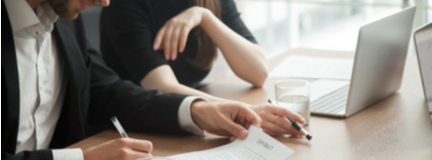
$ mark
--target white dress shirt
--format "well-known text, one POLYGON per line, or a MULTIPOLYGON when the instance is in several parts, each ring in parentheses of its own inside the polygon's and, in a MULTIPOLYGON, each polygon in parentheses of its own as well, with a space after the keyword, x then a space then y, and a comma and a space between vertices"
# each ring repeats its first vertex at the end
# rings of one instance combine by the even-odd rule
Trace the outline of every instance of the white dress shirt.
MULTIPOLYGON (((51 34, 54 27, 54 22, 58 19, 58 15, 53 11, 48 2, 44 2, 33 10, 25 0, 5 0, 6 9, 7 9, 11 23, 15 45, 19 76, 20 100, 19 128, 17 138, 16 153, 27 150, 32 150, 47 149, 51 141, 62 107, 65 94, 67 75, 64 75, 64 67, 63 58, 57 52, 54 36, 51 34)), ((190 104, 199 97, 187 97, 181 104, 178 112, 180 126, 184 129, 195 134, 202 135, 206 133, 196 125, 193 121, 190 114, 190 104)), ((81 149, 57 149, 52 151, 54 160, 83 160, 83 155, 81 149)))

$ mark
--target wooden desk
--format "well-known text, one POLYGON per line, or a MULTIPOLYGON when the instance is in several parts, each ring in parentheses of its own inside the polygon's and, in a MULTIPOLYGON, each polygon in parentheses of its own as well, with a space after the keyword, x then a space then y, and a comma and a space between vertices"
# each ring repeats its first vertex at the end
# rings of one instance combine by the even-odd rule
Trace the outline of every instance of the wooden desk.
MULTIPOLYGON (((295 138, 277 137, 275 138, 297 152, 288 159, 339 159, 343 160, 360 159, 410 159, 414 160, 425 159, 432 159, 432 126, 429 121, 428 112, 425 104, 416 57, 410 54, 407 59, 404 74, 402 87, 397 93, 358 113, 346 119, 340 119, 327 117, 311 116, 310 126, 306 128, 314 137, 311 142, 303 138, 295 138)), ((166 156, 216 147, 230 142, 227 138, 213 135, 209 135, 205 137, 194 136, 184 137, 129 133, 130 137, 145 139, 152 141, 154 145, 153 156, 166 156)), ((202 90, 216 96, 243 101, 251 104, 264 103, 269 98, 274 98, 274 84, 275 78, 269 78, 262 89, 255 88, 234 76, 208 86, 202 90)), ((345 58, 353 58, 353 54, 349 52, 314 50, 298 48, 270 60, 269 64, 271 69, 281 62, 287 55, 304 55, 345 58)), ((116 131, 108 130, 70 146, 84 149, 121 136, 116 131)))

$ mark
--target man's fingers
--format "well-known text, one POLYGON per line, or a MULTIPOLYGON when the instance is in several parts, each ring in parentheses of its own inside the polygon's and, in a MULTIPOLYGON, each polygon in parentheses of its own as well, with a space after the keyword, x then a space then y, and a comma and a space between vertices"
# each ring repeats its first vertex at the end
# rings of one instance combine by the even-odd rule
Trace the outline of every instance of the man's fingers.
POLYGON ((133 151, 133 150, 129 152, 129 156, 127 156, 131 158, 129 159, 135 159, 133 160, 144 158, 149 158, 153 157, 152 154, 143 152, 135 151, 133 151))
POLYGON ((236 139, 238 138, 234 136, 231 136, 230 138, 230 142, 232 142, 236 139))
POLYGON ((146 152, 149 153, 153 150, 153 146, 151 142, 150 141, 142 140, 135 140, 131 142, 131 147, 133 150, 146 152))
POLYGON ((137 151, 149 153, 152 151, 153 147, 152 143, 150 141, 144 140, 140 140, 129 138, 120 138, 116 140, 119 146, 125 147, 137 151))
POLYGON ((223 126, 227 128, 224 128, 233 135, 241 139, 245 139, 247 137, 248 133, 248 131, 242 126, 236 123, 232 120, 226 117, 224 117, 225 125, 223 126))
POLYGON ((150 141, 133 139, 131 138, 119 138, 114 141, 117 147, 120 147, 119 153, 120 159, 137 159, 141 158, 152 157, 151 152, 153 148, 153 146, 151 142, 150 141))
POLYGON ((177 27, 178 28, 173 29, 173 32, 171 38, 172 36, 171 41, 171 50, 170 52, 171 56, 171 60, 175 60, 177 57, 177 53, 179 49, 178 50, 179 38, 180 31, 181 29, 177 27))
POLYGON ((156 37, 154 43, 153 49, 155 50, 159 50, 161 45, 161 43, 163 39, 165 32, 166 28, 164 26, 163 28, 158 31, 160 32, 158 32, 156 37))
POLYGON ((298 114, 291 111, 285 108, 274 106, 269 106, 271 110, 272 113, 276 115, 279 115, 289 118, 294 121, 298 122, 302 124, 305 124, 305 122, 304 118, 299 115, 298 114))

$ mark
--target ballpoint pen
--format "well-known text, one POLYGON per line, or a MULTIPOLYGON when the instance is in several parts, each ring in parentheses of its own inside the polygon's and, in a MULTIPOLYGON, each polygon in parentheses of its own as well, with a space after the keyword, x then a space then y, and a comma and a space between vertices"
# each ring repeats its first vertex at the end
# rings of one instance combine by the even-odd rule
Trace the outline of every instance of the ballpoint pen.
POLYGON ((111 120, 116 128, 118 132, 119 132, 123 139, 124 138, 128 138, 128 136, 125 131, 116 117, 117 116, 113 116, 111 119, 111 120))
MULTIPOLYGON (((303 128, 302 129, 301 125, 294 121, 293 121, 290 119, 286 117, 284 118, 289 121, 295 129, 302 133, 302 134, 307 136, 305 137, 309 140, 311 140, 312 136, 303 128)), ((273 103, 269 98, 268 101, 270 104, 274 105, 278 106, 277 105, 273 103)))
MULTIPOLYGON (((117 116, 113 116, 112 118, 111 116, 111 120, 118 131, 122 137, 123 138, 128 138, 128 136, 120 123, 116 117, 117 116)), ((147 157, 149 158, 145 158, 137 159, 138 160, 173 160, 169 158, 159 157, 147 157)))

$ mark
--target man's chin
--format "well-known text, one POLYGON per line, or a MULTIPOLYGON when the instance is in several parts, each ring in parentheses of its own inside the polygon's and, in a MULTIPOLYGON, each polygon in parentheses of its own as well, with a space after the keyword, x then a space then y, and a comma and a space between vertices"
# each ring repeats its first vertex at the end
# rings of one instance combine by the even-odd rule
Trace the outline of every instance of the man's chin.
POLYGON ((62 17, 62 18, 71 20, 76 19, 81 11, 81 8, 78 1, 74 0, 48 0, 48 2, 51 6, 54 11, 55 12, 60 16, 58 17, 62 17))

